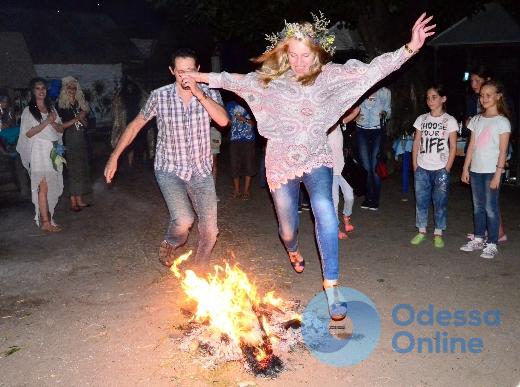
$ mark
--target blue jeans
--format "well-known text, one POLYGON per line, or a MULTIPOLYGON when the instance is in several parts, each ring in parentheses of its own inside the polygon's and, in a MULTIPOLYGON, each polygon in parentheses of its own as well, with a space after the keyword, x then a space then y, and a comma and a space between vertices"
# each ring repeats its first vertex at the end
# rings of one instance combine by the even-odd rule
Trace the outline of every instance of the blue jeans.
POLYGON ((367 172, 367 190, 365 198, 367 205, 374 207, 379 207, 380 194, 381 188, 381 180, 375 171, 377 160, 377 156, 380 150, 381 138, 381 129, 365 129, 357 127, 356 135, 358 152, 361 164, 367 172))
POLYGON ((437 170, 427 170, 418 166, 414 174, 415 180, 416 212, 416 228, 426 228, 428 221, 428 212, 430 205, 433 199, 435 229, 446 230, 447 209, 449 186, 449 174, 445 168, 437 170))
POLYGON ((211 174, 205 177, 199 176, 194 174, 189 181, 182 180, 174 173, 165 172, 156 170, 155 175, 170 214, 170 221, 164 239, 176 248, 184 244, 188 237, 189 231, 197 215, 198 221, 199 241, 194 261, 205 262, 209 260, 218 233, 217 222, 217 205, 214 181, 211 174))
POLYGON ((298 230, 299 226, 298 201, 300 194, 300 185, 303 181, 309 195, 312 209, 315 219, 315 232, 321 259, 323 275, 326 280, 337 280, 339 276, 338 251, 338 239, 337 235, 338 221, 334 209, 332 198, 332 169, 327 167, 318 167, 300 177, 293 178, 271 193, 273 198, 279 224, 279 235, 288 252, 298 251, 298 230))
POLYGON ((490 183, 494 176, 494 173, 478 173, 470 172, 470 179, 473 201, 474 236, 484 238, 486 229, 487 229, 487 242, 497 244, 500 224, 499 197, 499 189, 490 189, 490 183))

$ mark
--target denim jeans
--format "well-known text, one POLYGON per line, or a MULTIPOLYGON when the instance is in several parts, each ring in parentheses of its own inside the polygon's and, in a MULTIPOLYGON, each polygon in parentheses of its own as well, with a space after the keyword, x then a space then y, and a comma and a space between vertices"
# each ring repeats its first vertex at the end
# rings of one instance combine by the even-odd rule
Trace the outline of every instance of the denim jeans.
POLYGON ((299 226, 298 201, 300 194, 300 184, 303 182, 309 194, 311 205, 315 220, 315 232, 321 259, 323 275, 326 280, 337 280, 339 276, 338 253, 338 239, 337 235, 338 221, 334 209, 332 198, 332 169, 327 167, 318 167, 303 175, 290 180, 271 193, 273 198, 279 224, 279 235, 288 252, 298 251, 298 230, 299 226))
POLYGON ((170 214, 170 221, 164 239, 176 248, 184 244, 188 237, 189 231, 197 215, 198 221, 199 240, 197 250, 193 261, 207 262, 215 243, 218 232, 217 223, 217 205, 214 181, 211 174, 205 177, 193 174, 189 181, 182 180, 174 173, 156 170, 155 175, 170 214))
POLYGON ((428 221, 428 210, 433 200, 434 214, 435 229, 446 230, 447 208, 449 189, 449 174, 445 168, 437 170, 427 170, 418 166, 414 174, 415 182, 416 210, 416 228, 426 228, 428 221))
POLYGON ((500 220, 499 203, 499 189, 490 189, 490 183, 494 176, 494 173, 478 173, 470 172, 470 179, 473 201, 474 236, 484 238, 486 229, 487 229, 487 242, 497 244, 499 231, 500 220))
POLYGON ((333 175, 332 196, 336 215, 338 214, 339 194, 340 188, 343 195, 344 201, 343 211, 342 212, 344 216, 351 216, 352 212, 352 208, 354 203, 354 193, 352 188, 344 178, 340 175, 333 175))
POLYGON ((381 138, 381 129, 365 129, 358 127, 356 133, 358 154, 362 166, 367 172, 367 190, 365 198, 368 205, 374 207, 379 207, 380 194, 381 188, 381 180, 375 171, 377 160, 377 156, 380 150, 381 138))

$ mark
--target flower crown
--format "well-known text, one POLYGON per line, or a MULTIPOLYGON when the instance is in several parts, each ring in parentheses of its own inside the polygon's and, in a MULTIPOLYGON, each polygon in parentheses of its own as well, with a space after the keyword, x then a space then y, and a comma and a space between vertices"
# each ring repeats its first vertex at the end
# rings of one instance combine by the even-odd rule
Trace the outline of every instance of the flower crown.
POLYGON ((320 46, 329 54, 333 56, 336 48, 334 45, 335 35, 330 33, 327 27, 331 20, 326 19, 322 12, 320 10, 318 16, 312 13, 313 24, 308 23, 304 24, 296 23, 288 23, 285 19, 285 26, 280 32, 276 33, 266 34, 266 40, 271 44, 267 47, 265 52, 272 50, 277 44, 287 39, 294 38, 301 40, 306 38, 310 38, 314 44, 320 46))

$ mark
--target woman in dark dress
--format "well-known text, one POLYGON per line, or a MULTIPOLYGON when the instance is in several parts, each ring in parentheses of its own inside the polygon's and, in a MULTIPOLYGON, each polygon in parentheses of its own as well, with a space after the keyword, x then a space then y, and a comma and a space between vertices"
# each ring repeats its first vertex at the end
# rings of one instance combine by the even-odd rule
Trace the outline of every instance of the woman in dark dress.
POLYGON ((66 153, 65 157, 67 162, 68 181, 67 185, 70 198, 71 211, 77 212, 90 205, 83 201, 83 196, 90 191, 89 170, 87 146, 86 140, 87 118, 89 111, 89 106, 85 99, 78 81, 74 78, 69 76, 62 79, 62 86, 58 101, 58 112, 63 121, 64 133, 64 142, 66 149, 66 153))

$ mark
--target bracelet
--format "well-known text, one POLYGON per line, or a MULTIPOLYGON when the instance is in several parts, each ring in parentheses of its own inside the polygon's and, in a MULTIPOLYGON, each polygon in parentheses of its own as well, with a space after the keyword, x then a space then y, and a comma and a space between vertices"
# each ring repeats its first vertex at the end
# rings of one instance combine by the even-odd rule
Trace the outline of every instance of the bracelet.
POLYGON ((505 168, 503 167, 501 167, 497 165, 496 166, 497 169, 505 170, 505 168))
POLYGON ((406 51, 410 54, 412 55, 418 52, 418 51, 419 50, 415 51, 408 46, 408 44, 405 44, 404 47, 405 51, 406 51))

